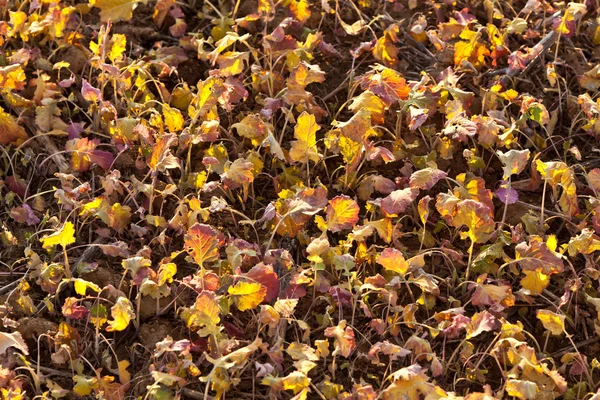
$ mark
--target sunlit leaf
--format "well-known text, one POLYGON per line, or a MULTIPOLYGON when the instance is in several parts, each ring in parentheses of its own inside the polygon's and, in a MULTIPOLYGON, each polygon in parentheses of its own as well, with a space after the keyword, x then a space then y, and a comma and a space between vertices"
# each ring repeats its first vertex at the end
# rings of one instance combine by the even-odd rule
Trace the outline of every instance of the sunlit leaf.
POLYGON ((205 262, 209 262, 217 260, 219 256, 219 248, 225 243, 221 233, 209 225, 197 223, 190 227, 185 237, 185 250, 188 251, 196 263, 202 267, 205 262))
POLYGON ((4 355, 9 347, 12 347, 21 351, 25 355, 29 354, 28 351, 28 347, 24 340, 19 332, 8 333, 6 332, 0 332, 0 354, 4 355))
POLYGON ((42 242, 42 247, 48 250, 52 250, 53 246, 60 245, 64 249, 70 244, 75 243, 76 240, 74 235, 75 233, 74 225, 71 221, 67 221, 59 230, 52 234, 44 236, 40 241, 42 242))
POLYGON ((233 286, 229 287, 228 292, 240 311, 244 311, 252 309, 258 306, 264 299, 267 293, 267 288, 259 283, 243 282, 239 282, 233 286))
POLYGON ((383 266, 387 270, 392 271, 401 275, 402 276, 406 275, 409 269, 409 265, 400 251, 393 248, 385 248, 382 253, 377 256, 377 263, 383 266))
POLYGON ((337 232, 348 229, 352 229, 359 219, 360 208, 356 202, 348 196, 341 195, 330 200, 327 209, 327 228, 333 232, 337 232))
POLYGON ((539 391, 537 384, 534 382, 523 380, 513 379, 509 379, 506 383, 506 391, 509 396, 513 396, 520 399, 527 400, 532 400, 536 399, 539 391))
POLYGON ((100 17, 102 22, 112 21, 113 23, 124 20, 127 21, 131 19, 133 11, 139 1, 140 0, 90 0, 90 4, 100 9, 100 17))
POLYGON ((135 314, 131 303, 127 298, 123 297, 119 297, 113 307, 111 307, 111 312, 112 320, 108 321, 108 327, 105 329, 110 332, 113 331, 121 331, 126 329, 129 324, 131 320, 135 318, 135 314))
POLYGON ((198 296, 194 304, 188 311, 183 313, 182 315, 186 321, 188 327, 192 327, 198 330, 198 334, 202 337, 215 334, 219 332, 220 314, 220 309, 214 293, 204 290, 198 296))
POLYGON ((499 158, 504 165, 503 170, 503 178, 506 179, 513 175, 520 174, 524 169, 527 165, 528 159, 529 159, 530 151, 528 149, 520 151, 516 150, 511 150, 505 153, 498 150, 497 153, 499 158))
POLYGON ((530 270, 524 270, 525 278, 521 279, 520 283, 523 288, 527 290, 533 295, 540 295, 543 291, 548 286, 550 281, 550 277, 541 272, 537 270, 534 271, 530 270))
POLYGON ((0 144, 4 146, 11 144, 21 145, 28 137, 26 132, 23 127, 20 126, 15 118, 11 115, 5 112, 1 106, 0 109, 0 144))
POLYGON ((166 104, 162 104, 162 111, 165 123, 170 133, 172 133, 180 131, 183 128, 184 122, 183 116, 179 110, 175 108, 173 108, 166 104))
POLYGON ((87 171, 92 164, 97 164, 105 170, 109 170, 114 160, 114 156, 110 152, 96 149, 100 143, 100 141, 96 139, 90 140, 87 138, 78 138, 67 141, 66 150, 71 151, 71 166, 74 171, 80 172, 87 171))
POLYGON ((316 123, 315 116, 307 113, 308 112, 304 112, 298 117, 294 132, 294 136, 297 140, 293 141, 290 151, 290 156, 293 161, 305 163, 309 161, 318 162, 321 157, 316 146, 316 133, 321 127, 316 123))
POLYGON ((558 314, 548 310, 542 309, 537 310, 536 316, 542 323, 545 329, 549 331, 554 335, 559 335, 566 331, 565 330, 564 321, 566 317, 564 314, 558 314))
POLYGON ((414 172, 411 176, 409 181, 411 188, 415 188, 423 190, 428 190, 432 188, 438 181, 446 177, 447 173, 436 168, 431 168, 430 167, 414 172))
POLYGON ((325 336, 330 337, 335 339, 335 349, 332 354, 335 355, 340 355, 347 358, 352 354, 356 347, 355 337, 354 330, 350 327, 348 327, 346 321, 342 319, 338 325, 333 327, 329 327, 325 329, 325 336))

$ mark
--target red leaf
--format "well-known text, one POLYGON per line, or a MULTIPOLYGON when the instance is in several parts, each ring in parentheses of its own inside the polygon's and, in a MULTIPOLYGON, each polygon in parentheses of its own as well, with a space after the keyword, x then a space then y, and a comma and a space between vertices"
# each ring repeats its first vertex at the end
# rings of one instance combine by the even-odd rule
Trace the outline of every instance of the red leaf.
POLYGON ((277 275, 273 270, 272 265, 265 264, 263 263, 259 263, 247 272, 245 276, 253 281, 258 282, 268 290, 262 302, 270 302, 274 300, 278 297, 280 289, 279 279, 277 275))

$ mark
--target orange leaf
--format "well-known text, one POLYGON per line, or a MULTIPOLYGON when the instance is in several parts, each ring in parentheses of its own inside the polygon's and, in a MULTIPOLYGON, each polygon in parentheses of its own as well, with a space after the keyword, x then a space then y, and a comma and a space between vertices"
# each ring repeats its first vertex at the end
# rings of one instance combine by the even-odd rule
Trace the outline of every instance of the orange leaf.
POLYGON ((202 267, 205 262, 216 261, 219 257, 219 247, 224 244, 224 239, 221 233, 209 225, 197 223, 190 227, 185 237, 185 250, 190 253, 196 263, 202 267))
POLYGON ((356 201, 345 195, 341 195, 330 200, 327 209, 327 228, 333 232, 338 232, 347 229, 352 229, 359 220, 359 214, 360 208, 356 201))
POLYGON ((377 258, 377 263, 381 265, 386 269, 397 273, 403 276, 407 273, 409 269, 409 265, 400 251, 393 248, 386 248, 377 258))

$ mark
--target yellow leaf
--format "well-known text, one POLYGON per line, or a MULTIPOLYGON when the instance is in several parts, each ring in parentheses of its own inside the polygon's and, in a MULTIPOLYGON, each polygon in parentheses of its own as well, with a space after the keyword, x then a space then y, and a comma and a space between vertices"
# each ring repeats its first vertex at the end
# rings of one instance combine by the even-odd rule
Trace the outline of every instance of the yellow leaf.
POLYGON ((131 303, 127 298, 123 297, 119 297, 116 303, 111 309, 111 313, 113 320, 108 322, 107 331, 122 331, 126 329, 130 322, 135 316, 131 303))
POLYGON ((89 288, 97 293, 101 291, 101 288, 97 285, 93 283, 80 278, 75 278, 77 279, 72 279, 76 293, 82 296, 86 296, 86 289, 89 288))
POLYGON ((395 24, 391 24, 385 31, 383 36, 378 39, 374 48, 373 49, 373 56, 387 66, 392 67, 398 63, 398 58, 397 58, 399 50, 395 45, 398 41, 397 35, 399 32, 399 27, 395 24))
POLYGON ((298 118, 294 132, 294 136, 297 140, 292 142, 292 146, 290 150, 290 156, 293 161, 306 163, 310 160, 314 162, 318 162, 322 156, 319 153, 316 144, 316 133, 321 127, 316 123, 315 116, 304 111, 298 118))
POLYGON ((377 96, 371 92, 372 91, 367 90, 360 95, 354 98, 351 105, 348 108, 356 114, 360 109, 364 108, 370 111, 371 120, 373 124, 378 124, 384 122, 384 113, 387 108, 384 102, 377 96))
POLYGON ((97 378, 89 378, 89 379, 84 376, 80 375, 73 376, 73 380, 75 383, 73 390, 77 395, 83 397, 91 394, 93 389, 98 388, 98 382, 97 378))
POLYGON ((392 248, 386 248, 382 253, 377 256, 377 263, 383 266, 387 270, 392 271, 399 274, 403 276, 407 273, 409 269, 409 265, 400 251, 392 248))
POLYGON ((458 228, 464 225, 469 229, 466 234, 474 244, 476 242, 482 243, 488 240, 490 234, 494 229, 495 225, 494 221, 489 214, 489 209, 484 203, 469 199, 457 202, 456 214, 453 219, 453 225, 458 228))
POLYGON ((305 23, 311 15, 311 11, 309 9, 310 3, 306 0, 290 0, 287 5, 290 11, 299 22, 305 23))
POLYGON ((310 379, 303 373, 299 371, 294 371, 282 379, 282 382, 284 390, 292 390, 295 394, 307 388, 310 383, 310 379))
POLYGON ((137 0, 90 0, 90 4, 93 6, 101 9, 100 16, 102 22, 108 22, 109 20, 114 23, 123 20, 127 21, 131 19, 133 10, 139 1, 137 0))
POLYGON ((316 361, 319 359, 314 349, 310 346, 306 344, 294 342, 287 347, 286 353, 291 356, 295 360, 305 360, 316 361))
POLYGON ((194 305, 187 310, 182 316, 186 322, 188 327, 195 327, 199 328, 198 332, 199 336, 203 337, 218 333, 219 329, 218 325, 220 322, 220 309, 213 292, 207 291, 202 291, 196 299, 194 305))
POLYGON ((244 311, 252 309, 259 305, 263 300, 267 292, 266 287, 256 282, 239 282, 235 285, 229 287, 228 291, 240 311, 244 311))
POLYGON ((549 331, 554 335, 559 335, 565 332, 564 319, 565 321, 565 315, 556 314, 548 310, 538 310, 536 316, 542 323, 545 329, 549 331))
POLYGON ((330 200, 327 209, 327 228, 333 232, 338 232, 347 229, 352 229, 359 220, 359 214, 360 208, 356 201, 345 195, 340 195, 330 200))
POLYGON ((119 379, 122 385, 123 384, 127 384, 131 379, 131 374, 126 369, 130 366, 130 362, 126 360, 122 360, 118 362, 119 379))
POLYGON ((167 263, 159 266, 158 277, 158 286, 162 285, 166 283, 173 283, 173 278, 177 272, 177 268, 176 264, 172 263, 167 263))
POLYGON ((479 32, 476 32, 466 29, 461 32, 460 37, 466 41, 460 41, 455 44, 455 48, 454 61, 455 65, 460 66, 463 61, 469 62, 475 67, 481 66, 485 61, 485 56, 490 56, 490 51, 480 42, 478 40, 481 35, 479 32))
POLYGON ((4 113, 4 108, 0 107, 0 145, 6 146, 7 145, 13 143, 17 146, 21 144, 29 137, 23 127, 20 126, 15 118, 11 115, 5 112, 4 113))
POLYGON ((113 63, 120 58, 126 49, 126 36, 122 34, 114 34, 110 41, 110 49, 108 53, 108 57, 113 63))
POLYGON ((19 64, 13 64, 5 67, 0 67, 0 90, 5 93, 14 90, 19 90, 23 89, 25 85, 24 82, 26 79, 25 71, 23 69, 19 64))
POLYGON ((175 108, 172 108, 166 104, 163 104, 162 109, 163 114, 165 123, 167 126, 168 130, 172 133, 180 131, 183 128, 184 122, 183 116, 179 110, 175 108))
POLYGON ((44 236, 41 240, 43 248, 50 250, 53 246, 57 245, 61 245, 64 249, 68 245, 76 242, 76 240, 74 236, 75 232, 74 226, 72 222, 68 221, 63 226, 61 229, 53 234, 44 236))
POLYGON ((513 396, 520 399, 527 400, 532 400, 538 398, 537 394, 539 390, 537 384, 534 382, 524 380, 510 379, 506 383, 506 391, 509 396, 513 396))
POLYGON ((533 271, 531 270, 524 270, 523 273, 527 276, 521 280, 521 285, 524 289, 529 290, 532 295, 540 295, 543 291, 549 284, 550 276, 544 274, 538 270, 533 271))

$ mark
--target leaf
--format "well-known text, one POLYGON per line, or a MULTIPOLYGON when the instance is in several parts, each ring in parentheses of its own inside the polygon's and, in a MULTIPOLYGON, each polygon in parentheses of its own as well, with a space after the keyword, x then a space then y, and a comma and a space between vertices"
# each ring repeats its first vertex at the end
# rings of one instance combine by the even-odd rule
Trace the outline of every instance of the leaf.
POLYGON ((90 4, 95 7, 100 8, 100 18, 103 23, 110 21, 114 23, 121 21, 129 21, 132 17, 132 13, 137 4, 141 0, 90 0, 90 4))
POLYGON ((404 277, 409 270, 410 267, 408 263, 405 259, 403 255, 399 250, 392 248, 385 248, 382 253, 377 256, 377 263, 383 266, 387 270, 395 272, 404 277))
POLYGON ((495 192, 501 202, 505 204, 513 204, 517 202, 519 197, 518 192, 505 181, 501 181, 501 185, 495 192))
POLYGON ((238 158, 228 166, 225 173, 220 176, 227 189, 236 189, 242 186, 246 187, 248 185, 253 182, 255 177, 253 172, 254 168, 254 164, 251 162, 243 158, 238 158))
POLYGON ((0 108, 0 145, 6 146, 10 144, 19 145, 29 138, 24 128, 20 126, 13 116, 5 112, 1 106, 0 108))
POLYGON ((597 250, 600 250, 600 237, 597 236, 592 229, 588 228, 584 228, 579 235, 572 237, 571 238, 567 246, 569 256, 573 257, 579 254, 590 254, 597 250))
POLYGON ((73 278, 75 279, 70 280, 74 282, 74 288, 77 294, 82 295, 80 296, 85 296, 88 288, 98 293, 101 291, 101 288, 93 282, 89 282, 83 279, 79 278, 73 278))
POLYGON ((94 102, 94 103, 98 102, 102 99, 102 95, 101 90, 92 86, 87 80, 83 79, 82 80, 82 86, 81 93, 84 99, 90 102, 94 102))
POLYGON ((409 182, 410 188, 416 189, 427 190, 431 189, 438 181, 446 177, 447 173, 436 168, 429 167, 415 172, 410 176, 409 182))
POLYGON ((410 188, 405 188, 407 189, 396 190, 389 194, 388 196, 381 200, 381 208, 386 216, 390 217, 398 215, 402 213, 411 205, 418 195, 418 190, 410 188))
POLYGON ((458 228, 465 225, 468 229, 467 235, 473 243, 482 243, 487 241, 490 233, 494 230, 495 226, 494 220, 489 214, 489 208, 484 204, 474 200, 469 199, 458 202, 456 209, 456 213, 453 218, 453 225, 458 228))
POLYGON ((101 328, 108 320, 106 307, 102 304, 96 303, 89 309, 90 320, 96 327, 101 328))
POLYGON ((532 234, 529 239, 529 244, 523 242, 518 244, 515 248, 516 258, 520 267, 524 270, 538 271, 546 275, 550 275, 564 272, 564 263, 560 254, 551 249, 546 242, 543 241, 541 237, 532 234))
POLYGON ((509 396, 517 397, 517 398, 525 400, 533 400, 538 398, 538 394, 539 390, 537 384, 534 382, 524 380, 512 379, 508 379, 506 383, 506 391, 509 396))
POLYGON ((318 162, 322 157, 316 146, 316 132, 321 128, 316 122, 315 116, 304 111, 298 118, 294 131, 294 137, 298 140, 292 141, 292 146, 289 153, 292 160, 297 162, 306 163, 309 161, 318 162))
POLYGON ((537 310, 536 316, 542 323, 545 329, 549 331, 554 335, 561 335, 565 330, 564 321, 566 316, 561 314, 557 314, 551 311, 543 309, 539 309, 541 310, 537 310))
POLYGON ((492 314, 487 311, 483 311, 473 315, 470 322, 466 324, 467 340, 477 336, 485 332, 489 332, 494 330, 496 325, 496 318, 492 314))
POLYGON ((173 108, 166 104, 162 104, 162 111, 164 118, 165 123, 170 133, 174 133, 180 131, 183 127, 184 123, 184 119, 182 114, 177 108, 173 108))
POLYGON ((153 145, 151 155, 147 161, 149 168, 154 171, 164 172, 167 169, 180 168, 179 159, 172 154, 170 148, 177 143, 177 138, 175 134, 167 134, 157 140, 154 146, 153 145))
POLYGON ((108 57, 113 63, 119 59, 120 59, 125 50, 126 50, 127 46, 126 36, 122 34, 115 34, 111 36, 110 45, 110 49, 108 52, 108 57))
POLYGON ((266 288, 266 293, 263 300, 265 302, 270 302, 278 298, 280 290, 280 285, 279 278, 273 270, 273 266, 262 263, 259 263, 249 270, 245 275, 245 276, 253 281, 260 283, 264 287, 266 288))
POLYGON ((306 344, 299 343, 295 342, 291 342, 286 351, 286 353, 291 356, 295 360, 305 360, 316 361, 320 358, 316 354, 315 349, 306 344))
POLYGON ((8 333, 4 332, 0 332, 0 355, 4 355, 9 347, 13 347, 17 349, 23 353, 23 354, 28 355, 28 347, 24 340, 19 332, 8 333))
POLYGON ((96 148, 100 143, 100 141, 96 139, 90 140, 87 138, 78 138, 67 141, 66 145, 66 150, 71 152, 71 168, 77 172, 83 172, 89 170, 91 164, 97 164, 106 171, 109 170, 114 160, 114 156, 109 151, 96 150, 96 148))
POLYGON ((505 153, 499 150, 496 152, 499 158, 503 164, 503 177, 506 181, 512 175, 520 174, 524 169, 527 165, 530 155, 530 151, 527 149, 519 151, 515 150, 511 150, 505 153))
POLYGON ((239 282, 237 284, 228 288, 228 293, 231 295, 234 302, 240 311, 244 311, 252 309, 258 306, 264 299, 267 293, 267 289, 259 283, 239 282))
POLYGON ((384 31, 384 35, 378 39, 373 50, 373 56, 385 65, 389 67, 394 67, 398 62, 398 58, 397 58, 399 50, 395 45, 398 41, 399 28, 396 24, 392 24, 384 31))
POLYGON ((373 345, 369 351, 367 356, 371 361, 372 364, 379 365, 386 365, 380 362, 379 353, 383 353, 384 355, 389 356, 390 361, 396 361, 400 357, 405 357, 411 354, 412 352, 397 345, 393 344, 386 340, 382 342, 378 342, 373 345))
POLYGON ((220 320, 220 309, 214 293, 206 290, 203 290, 197 298, 193 306, 184 314, 188 317, 186 322, 188 327, 198 328, 198 335, 202 337, 217 334, 220 330, 219 326, 220 320))
POLYGON ((524 270, 525 278, 521 279, 520 283, 523 288, 527 290, 533 295, 540 295, 543 291, 549 284, 550 280, 550 276, 547 275, 538 270, 533 271, 531 270, 524 270))
POLYGON ((197 223, 191 226, 185 236, 185 245, 184 249, 189 253, 197 264, 201 266, 206 262, 218 260, 219 256, 219 249, 224 243, 224 239, 221 233, 209 225, 197 223))
POLYGON ((324 333, 326 337, 335 338, 335 349, 332 354, 335 355, 340 355, 347 358, 350 356, 356 347, 355 338, 354 332, 352 328, 347 326, 346 320, 341 320, 338 325, 334 327, 330 327, 326 328, 324 333))
POLYGON ((362 93, 358 96, 353 98, 352 102, 348 108, 356 114, 360 109, 366 109, 370 112, 371 120, 373 124, 381 124, 384 120, 384 115, 387 108, 386 104, 377 96, 370 91, 368 90, 362 93))
POLYGON ((308 0, 290 0, 286 2, 289 9, 296 19, 302 23, 304 23, 311 17, 311 12, 309 8, 310 4, 308 0))
POLYGON ((504 308, 508 307, 514 304, 514 297, 510 286, 506 285, 477 284, 476 289, 471 298, 473 305, 478 305, 491 306, 498 305, 504 308))
POLYGON ((385 102, 388 107, 399 100, 405 100, 409 98, 411 90, 406 81, 399 72, 391 68, 377 64, 372 66, 370 71, 358 78, 358 80, 363 90, 369 90, 385 102))
POLYGON ((326 213, 327 215, 327 228, 333 233, 348 229, 352 229, 359 220, 359 216, 360 208, 356 201, 345 195, 339 195, 329 201, 326 213))
POLYGON ((256 146, 262 143, 268 135, 272 135, 274 128, 272 124, 264 122, 259 114, 251 114, 246 116, 243 120, 238 123, 233 124, 232 127, 236 129, 238 135, 251 139, 252 145, 256 146))
POLYGON ((50 235, 44 236, 41 240, 43 249, 51 250, 53 246, 60 245, 64 250, 68 244, 75 243, 76 240, 74 236, 75 231, 73 223, 68 220, 58 231, 50 235))
POLYGON ((72 297, 67 297, 64 302, 61 311, 64 316, 71 319, 83 319, 88 317, 89 311, 84 305, 79 304, 79 299, 72 297))
POLYGON ((393 381, 391 385, 382 392, 382 400, 408 399, 419 399, 434 391, 434 385, 430 383, 424 369, 418 364, 414 364, 410 366, 402 368, 391 375, 393 381))
POLYGON ((125 297, 120 296, 117 300, 115 304, 111 309, 111 315, 113 319, 112 321, 108 321, 108 327, 105 329, 110 332, 115 331, 122 331, 126 329, 129 324, 131 320, 135 318, 131 302, 125 297))
POLYGON ((463 61, 472 64, 475 68, 482 66, 485 61, 485 57, 490 55, 490 52, 484 44, 479 41, 481 34, 480 32, 473 31, 467 28, 462 30, 460 37, 464 41, 460 41, 455 44, 454 62, 456 66, 462 66, 463 61))
POLYGON ((31 207, 27 204, 23 204, 23 206, 17 207, 12 208, 10 212, 10 216, 16 221, 20 223, 26 223, 28 226, 37 225, 40 221, 39 217, 36 216, 31 207))

